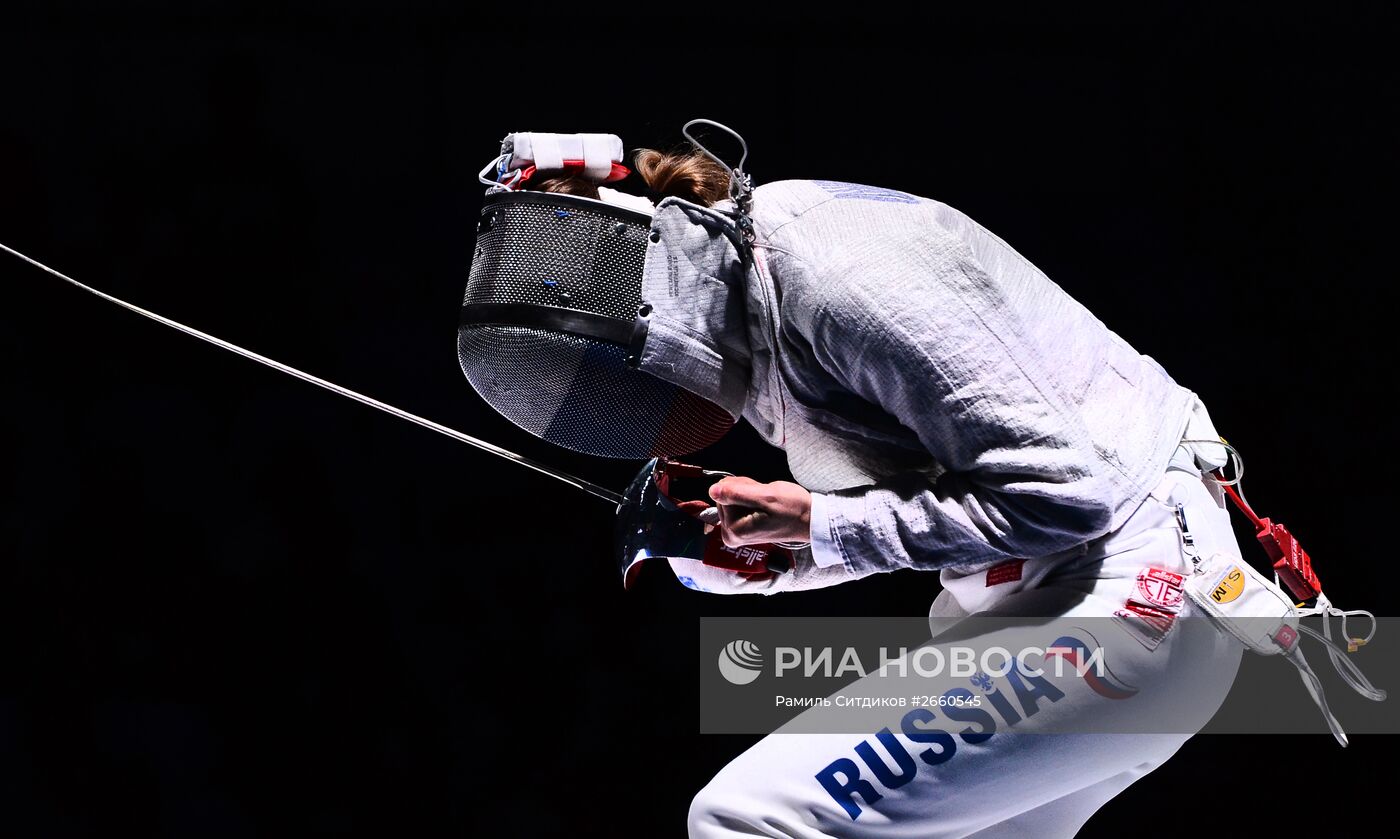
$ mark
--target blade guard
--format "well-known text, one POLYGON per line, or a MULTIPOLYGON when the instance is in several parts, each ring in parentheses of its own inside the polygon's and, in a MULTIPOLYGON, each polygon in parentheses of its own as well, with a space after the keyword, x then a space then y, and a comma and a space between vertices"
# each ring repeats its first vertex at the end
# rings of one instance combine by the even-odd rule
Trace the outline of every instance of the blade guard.
POLYGON ((760 576, 791 571, 794 561, 791 551, 770 544, 749 545, 733 548, 724 545, 718 528, 709 527, 697 517, 712 504, 706 499, 679 501, 671 496, 672 478, 718 479, 728 474, 655 457, 645 465, 628 487, 617 510, 616 543, 624 589, 632 587, 643 561, 650 559, 684 559, 727 570, 746 576, 760 576))

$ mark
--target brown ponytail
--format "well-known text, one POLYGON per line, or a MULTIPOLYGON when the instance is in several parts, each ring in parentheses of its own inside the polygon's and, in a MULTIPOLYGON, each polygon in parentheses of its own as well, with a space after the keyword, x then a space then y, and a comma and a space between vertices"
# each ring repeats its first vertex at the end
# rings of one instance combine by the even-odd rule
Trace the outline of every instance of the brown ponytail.
POLYGON ((713 205, 729 196, 730 171, 699 151, 665 153, 649 149, 641 149, 635 155, 635 164, 639 174, 652 192, 662 196, 674 196, 705 206, 713 205))
MULTIPOLYGON (((635 168, 653 198, 675 196, 706 207, 729 197, 730 171, 702 153, 694 150, 667 152, 641 148, 635 154, 635 168)), ((598 199, 597 185, 583 177, 558 172, 554 176, 534 182, 530 188, 538 191, 555 192, 598 199)))
POLYGON ((533 181, 528 188, 535 191, 561 193, 595 199, 599 198, 597 184, 581 176, 560 173, 554 177, 544 178, 538 181, 533 181))

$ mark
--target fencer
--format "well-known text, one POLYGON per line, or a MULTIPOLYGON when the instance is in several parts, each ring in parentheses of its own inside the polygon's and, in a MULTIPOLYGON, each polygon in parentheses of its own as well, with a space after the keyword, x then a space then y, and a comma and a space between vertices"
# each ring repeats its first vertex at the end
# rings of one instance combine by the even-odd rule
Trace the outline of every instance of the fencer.
MULTIPOLYGON (((785 452, 793 483, 727 477, 711 489, 726 544, 801 542, 792 571, 744 574, 673 559, 682 583, 703 593, 770 593, 833 585, 903 568, 939 572, 943 589, 932 609, 938 614, 1092 615, 1116 622, 1142 685, 1169 683, 1181 668, 1192 667, 1204 724, 1233 681, 1242 647, 1218 632, 1184 650, 1172 625, 1189 604, 1170 594, 1156 604, 1134 597, 1143 574, 1178 583, 1185 570, 1177 513, 1184 511, 1197 546, 1239 554, 1221 495, 1202 474, 1225 464, 1224 447, 1183 442, 1218 438, 1202 399, 1129 344, 998 237, 947 204, 889 189, 820 180, 782 181, 749 189, 742 176, 702 150, 636 154, 637 186, 631 195, 618 143, 556 135, 512 135, 494 165, 463 316, 462 365, 482 396, 531 433, 580 450, 617 456, 676 454, 703 446, 740 418, 785 452), (677 390, 640 403, 626 395, 653 379, 677 390)), ((688 816, 691 836, 1069 836, 1109 798, 1168 758, 1190 734, 1035 734, 1035 716, 990 737, 965 738, 950 759, 933 759, 895 717, 874 766, 862 762, 851 734, 772 734, 733 761, 696 796, 688 816)), ((1057 700, 1056 720, 1094 714, 1103 697, 1082 686, 1057 700)), ((1146 687, 1134 701, 1148 714, 1153 701, 1146 687)))

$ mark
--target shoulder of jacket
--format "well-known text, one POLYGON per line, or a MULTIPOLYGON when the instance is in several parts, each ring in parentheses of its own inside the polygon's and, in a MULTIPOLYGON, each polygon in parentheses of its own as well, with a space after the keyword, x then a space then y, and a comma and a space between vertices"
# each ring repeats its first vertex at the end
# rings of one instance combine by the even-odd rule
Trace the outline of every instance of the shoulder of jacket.
POLYGON ((789 181, 772 184, 774 197, 760 206, 760 194, 755 190, 754 215, 758 234, 776 249, 783 249, 803 258, 827 263, 858 258, 870 250, 911 247, 966 238, 967 230, 958 221, 961 214, 941 202, 879 188, 833 182, 789 181))
POLYGON ((799 217, 815 207, 832 200, 833 196, 821 188, 817 182, 809 180, 784 180, 759 185, 755 188, 753 198, 753 214, 758 225, 769 230, 774 230, 799 217))

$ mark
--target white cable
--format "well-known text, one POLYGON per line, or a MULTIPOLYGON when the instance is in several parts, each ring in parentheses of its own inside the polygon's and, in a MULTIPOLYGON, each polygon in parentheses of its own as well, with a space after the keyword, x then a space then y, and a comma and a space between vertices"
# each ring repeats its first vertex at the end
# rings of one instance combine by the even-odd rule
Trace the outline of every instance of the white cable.
POLYGON ((1378 622, 1374 614, 1367 610, 1338 610, 1333 613, 1341 617, 1341 631, 1344 638, 1350 643, 1359 642, 1358 646, 1368 644, 1377 632, 1378 622), (1357 615, 1364 615, 1371 621, 1371 629, 1365 638, 1356 638, 1347 632, 1347 617, 1357 615))
POLYGON ((1299 614, 1305 616, 1322 615, 1323 634, 1329 640, 1333 640, 1330 623, 1330 617, 1341 617, 1341 634, 1348 643, 1357 642, 1358 646, 1368 644, 1377 632, 1378 622, 1373 613, 1365 609, 1349 610, 1341 610, 1333 605, 1324 593, 1320 593, 1313 607, 1299 610, 1299 614), (1363 638, 1354 638, 1347 632, 1347 621, 1349 617, 1365 615, 1371 624, 1370 632, 1363 638))
POLYGON ((1347 619, 1352 616, 1365 615, 1371 622, 1371 630, 1365 638, 1354 639, 1362 645, 1370 642, 1377 630, 1377 622, 1373 613, 1366 610, 1341 610, 1332 605, 1324 593, 1320 593, 1313 607, 1299 610, 1299 616, 1320 616, 1322 620, 1322 633, 1300 624, 1300 629, 1323 643, 1339 675, 1356 691, 1369 699, 1379 701, 1385 698, 1385 692, 1374 687, 1366 678, 1333 638, 1330 621, 1331 617, 1340 617, 1342 622, 1342 635, 1349 645, 1354 641, 1347 631, 1347 619))
POLYGON ((477 178, 481 183, 489 187, 488 193, 492 192, 507 191, 513 189, 521 177, 522 172, 515 170, 510 181, 502 182, 488 178, 486 173, 497 168, 512 155, 507 153, 497 156, 480 171, 477 178))
POLYGON ((1244 474, 1244 462, 1242 456, 1234 446, 1220 439, 1182 439, 1179 444, 1210 444, 1224 447, 1227 451, 1227 466, 1232 462, 1235 467, 1235 477, 1231 480, 1223 480, 1216 478, 1210 473, 1205 473, 1210 479, 1222 486, 1230 486, 1239 484, 1244 474))
POLYGON ((1310 627, 1300 623, 1298 628, 1324 645, 1339 675, 1355 690, 1365 698, 1374 701, 1383 701, 1387 695, 1385 691, 1374 686, 1340 647, 1310 627))
POLYGON ((1299 628, 1320 641, 1326 646, 1329 657, 1338 673, 1352 688, 1365 697, 1374 701, 1382 701, 1386 695, 1384 691, 1374 687, 1333 638, 1330 621, 1331 617, 1340 617, 1342 622, 1342 635, 1349 645, 1354 639, 1347 633, 1347 619, 1352 616, 1365 615, 1371 622, 1371 629, 1365 638, 1358 638, 1359 646, 1369 643, 1376 633, 1378 623, 1373 613, 1366 610, 1341 610, 1332 605, 1324 593, 1319 595, 1313 607, 1299 611, 1300 616, 1320 616, 1322 620, 1322 633, 1300 624, 1299 628))
POLYGON ((1345 748, 1348 744, 1348 739, 1339 722, 1331 711, 1326 699, 1322 684, 1304 657, 1300 646, 1296 646, 1285 656, 1297 668, 1304 685, 1320 710, 1331 732, 1337 741, 1345 748))
POLYGON ((300 370, 201 331, 137 306, 77 281, 1 243, 1 249, 53 276, 109 302, 174 329, 279 371, 487 452, 511 461, 568 484, 616 505, 623 503, 621 495, 585 480, 557 471, 537 462, 451 428, 421 417, 300 370))
MULTIPOLYGON (((1332 640, 1330 617, 1341 617, 1342 633, 1350 645, 1352 638, 1347 632, 1347 617, 1365 615, 1371 622, 1371 630, 1364 639, 1357 639, 1363 645, 1370 642, 1377 630, 1377 622, 1374 614, 1366 610, 1340 610, 1333 606, 1323 593, 1319 594, 1313 607, 1297 610, 1300 616, 1321 615, 1324 632, 1320 633, 1300 622, 1298 629, 1322 642, 1335 668, 1344 681, 1365 698, 1375 701, 1385 700, 1386 692, 1374 686, 1348 657, 1346 652, 1332 640)), ((1319 679, 1304 660, 1300 647, 1294 649, 1295 660, 1306 687, 1321 709, 1334 735, 1344 747, 1347 743, 1346 736, 1328 708, 1319 679)), ((1187 439, 1180 443, 1214 444, 1224 447, 1234 466, 1234 479, 1222 480, 1209 473, 1203 473, 1220 486, 1235 486, 1235 492, 1246 507, 1250 507, 1241 484, 1244 472, 1243 457, 1234 446, 1223 440, 1187 439)), ((1280 586, 1279 576, 1276 570, 1273 576, 1275 585, 1280 586)))
POLYGON ((1241 502, 1252 509, 1252 505, 1248 501, 1242 486, 1237 484, 1236 487, 1236 491, 1240 498, 1241 502))

